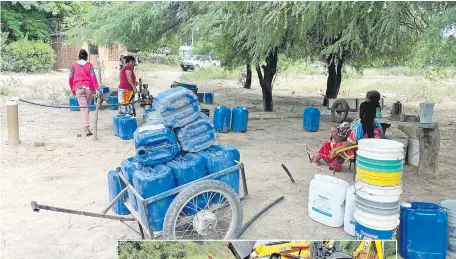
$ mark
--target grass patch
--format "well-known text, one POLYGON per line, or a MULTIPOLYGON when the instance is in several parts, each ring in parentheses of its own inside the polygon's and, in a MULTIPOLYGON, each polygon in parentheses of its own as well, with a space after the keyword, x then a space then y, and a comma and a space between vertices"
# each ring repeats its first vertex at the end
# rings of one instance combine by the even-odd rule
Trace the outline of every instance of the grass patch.
POLYGON ((237 79, 239 78, 241 74, 240 69, 235 69, 231 70, 219 67, 208 67, 206 68, 201 68, 195 71, 183 72, 181 76, 181 79, 185 81, 202 80, 207 80, 228 79, 237 79))

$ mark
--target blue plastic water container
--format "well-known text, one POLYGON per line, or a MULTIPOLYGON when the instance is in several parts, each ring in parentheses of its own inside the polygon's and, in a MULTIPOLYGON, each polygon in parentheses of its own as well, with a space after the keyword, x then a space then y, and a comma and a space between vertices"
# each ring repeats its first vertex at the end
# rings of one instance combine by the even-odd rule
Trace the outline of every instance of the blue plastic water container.
POLYGON ((105 86, 101 86, 100 89, 101 93, 104 94, 109 93, 110 90, 109 87, 105 86))
POLYGON ((144 112, 144 116, 146 120, 148 116, 148 115, 156 110, 153 108, 148 108, 150 109, 145 109, 144 112))
MULTIPOLYGON (((205 159, 207 171, 208 175, 218 172, 236 165, 235 161, 240 161, 240 154, 238 150, 234 147, 226 145, 214 145, 208 149, 198 153, 201 157, 205 159)), ((221 181, 232 187, 236 193, 239 193, 239 169, 215 179, 221 181)))
POLYGON ((80 111, 79 106, 79 104, 77 98, 74 96, 73 96, 69 98, 69 103, 71 107, 70 106, 70 111, 80 111))
POLYGON ((213 121, 215 129, 218 132, 223 132, 225 133, 229 131, 230 127, 231 116, 231 112, 230 108, 226 107, 216 107, 214 112, 214 116, 213 121))
POLYGON ((127 140, 132 139, 137 128, 137 121, 135 117, 127 116, 121 116, 118 118, 119 136, 122 140, 127 140))
POLYGON ((178 87, 174 88, 171 88, 158 94, 154 100, 154 108, 160 115, 164 124, 169 127, 174 128, 182 127, 194 121, 198 117, 200 110, 200 106, 198 101, 198 97, 191 91, 182 87, 178 87))
POLYGON ((318 108, 312 107, 308 107, 304 109, 303 118, 303 129, 306 131, 311 132, 315 132, 319 130, 320 122, 320 109, 318 108))
POLYGON ((205 102, 204 101, 204 93, 197 93, 198 101, 201 103, 205 102))
POLYGON ((207 92, 209 93, 204 93, 204 103, 207 104, 213 104, 213 102, 214 96, 212 92, 207 92))
POLYGON ((208 148, 213 145, 216 139, 216 133, 213 125, 205 114, 199 113, 198 118, 193 122, 181 128, 175 130, 181 149, 188 152, 198 152, 208 148))
MULTIPOLYGON (((174 176, 170 169, 166 166, 162 165, 158 165, 154 167, 144 167, 143 170, 138 170, 133 173, 133 185, 141 196, 146 199, 170 190, 176 187, 174 176)), ((147 208, 149 216, 149 220, 153 229, 159 231, 163 229, 163 222, 167 211, 175 196, 173 195, 149 204, 147 208)), ((142 223, 146 222, 145 214, 142 206, 138 206, 138 211, 141 216, 142 223)))
MULTIPOLYGON (((122 160, 121 164, 120 165, 122 172, 122 173, 131 185, 133 185, 133 175, 135 171, 140 170, 144 167, 137 159, 135 156, 134 157, 130 157, 126 159, 122 160)), ((128 194, 129 202, 133 209, 136 211, 138 210, 138 206, 136 197, 133 193, 132 191, 128 190, 128 194)))
POLYGON ((119 136, 119 121, 120 117, 123 117, 127 115, 123 114, 116 114, 113 118, 113 131, 115 136, 119 136))
MULTIPOLYGON (((173 161, 167 163, 166 165, 171 169, 173 173, 175 178, 176 186, 180 186, 194 181, 206 176, 207 175, 206 168, 205 160, 196 154, 189 153, 184 155, 176 157, 173 161)), ((196 204, 192 203, 187 204, 183 211, 187 215, 192 215, 196 214, 200 210, 206 208, 206 199, 201 195, 196 198, 196 204)))
POLYGON ((92 98, 89 105, 92 107, 88 108, 91 110, 89 111, 95 111, 96 109, 95 100, 94 102, 95 98, 92 98))
POLYGON ((189 90, 194 92, 195 94, 198 90, 198 89, 197 85, 193 84, 187 84, 183 83, 179 86, 181 86, 189 90))
POLYGON ((175 133, 170 129, 166 127, 162 124, 146 123, 135 131, 134 135, 135 149, 138 161, 145 165, 150 166, 166 163, 174 159, 179 154, 179 147, 175 133))
MULTIPOLYGON (((114 200, 114 199, 122 190, 125 186, 123 182, 121 182, 120 178, 119 180, 118 173, 121 172, 121 168, 119 167, 114 170, 110 170, 108 173, 108 182, 109 198, 110 202, 114 200)), ((114 204, 112 208, 112 210, 115 214, 120 215, 128 215, 131 213, 128 209, 124 204, 124 197, 129 195, 125 194, 122 198, 121 196, 114 204)))
POLYGON ((231 127, 232 131, 237 132, 243 132, 247 131, 248 121, 248 109, 243 107, 234 107, 232 111, 232 116, 231 127))
POLYGON ((447 248, 447 231, 448 217, 447 213, 443 208, 436 204, 423 202, 413 202, 409 203, 406 203, 401 206, 399 241, 398 243, 401 256, 405 259, 417 259, 422 258, 431 259, 446 258, 447 248))
POLYGON ((114 106, 109 106, 109 109, 112 110, 118 110, 119 107, 118 102, 118 96, 109 96, 107 102, 108 105, 112 105, 114 106))

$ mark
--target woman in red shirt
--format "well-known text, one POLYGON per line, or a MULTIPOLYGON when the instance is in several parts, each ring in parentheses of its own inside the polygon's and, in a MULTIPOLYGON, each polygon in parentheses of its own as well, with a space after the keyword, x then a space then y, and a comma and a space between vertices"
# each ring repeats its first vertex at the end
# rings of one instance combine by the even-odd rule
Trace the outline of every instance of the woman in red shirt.
POLYGON ((119 112, 122 114, 126 114, 134 116, 134 105, 129 103, 133 101, 134 94, 137 92, 136 85, 136 77, 134 72, 134 68, 136 64, 136 59, 132 56, 125 56, 124 58, 125 62, 125 66, 121 69, 120 74, 120 81, 118 95, 119 104, 121 105, 119 112))
MULTIPOLYGON (((88 54, 86 50, 82 49, 79 53, 79 61, 73 63, 70 71, 69 84, 72 92, 77 98, 80 106, 89 106, 92 99, 93 95, 95 95, 98 88, 98 84, 96 76, 94 70, 93 65, 87 61, 88 57, 88 54)), ((92 134, 89 128, 89 108, 80 108, 82 119, 84 125, 84 129, 86 136, 90 136, 92 134)))

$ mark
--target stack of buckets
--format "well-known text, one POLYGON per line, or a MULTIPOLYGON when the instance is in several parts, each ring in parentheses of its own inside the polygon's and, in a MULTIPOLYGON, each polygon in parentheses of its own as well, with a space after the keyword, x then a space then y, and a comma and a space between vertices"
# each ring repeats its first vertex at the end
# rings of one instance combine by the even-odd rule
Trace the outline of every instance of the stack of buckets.
POLYGON ((364 139, 359 141, 356 161, 357 177, 355 185, 356 193, 356 198, 353 216, 355 220, 355 235, 358 240, 389 240, 395 238, 395 233, 400 221, 400 196, 402 192, 402 187, 401 183, 404 160, 404 145, 399 142, 383 139, 364 139))

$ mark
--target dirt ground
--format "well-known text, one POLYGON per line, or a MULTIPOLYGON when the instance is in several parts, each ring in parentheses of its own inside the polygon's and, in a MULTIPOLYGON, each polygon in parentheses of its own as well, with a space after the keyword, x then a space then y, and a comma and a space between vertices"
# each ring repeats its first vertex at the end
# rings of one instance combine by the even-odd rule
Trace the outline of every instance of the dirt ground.
MULTIPOLYGON (((112 134, 112 117, 117 111, 101 110, 99 120, 99 141, 94 142, 91 138, 76 136, 82 131, 80 114, 66 109, 54 109, 21 104, 19 108, 21 145, 17 147, 4 145, 7 138, 5 108, 2 102, 1 109, 2 149, 1 164, 1 258, 115 258, 118 239, 139 239, 138 235, 118 221, 93 218, 47 211, 33 212, 30 206, 31 201, 49 205, 87 211, 99 212, 109 204, 107 185, 107 171, 118 166, 123 158, 134 154, 132 141, 123 141, 112 134), (34 142, 44 142, 44 147, 34 147, 34 142)), ((201 91, 214 91, 214 105, 203 105, 213 110, 217 105, 249 107, 250 119, 247 133, 219 134, 219 143, 236 146, 241 151, 241 160, 245 164, 250 196, 244 203, 244 223, 269 202, 283 195, 285 199, 262 216, 243 234, 242 239, 353 239, 340 228, 331 228, 312 221, 308 216, 307 206, 309 182, 315 174, 332 174, 326 166, 315 167, 306 160, 304 150, 306 145, 315 150, 327 138, 329 129, 333 124, 327 111, 323 111, 320 129, 317 133, 305 132, 302 127, 302 118, 285 118, 302 115, 303 108, 310 105, 320 105, 322 100, 318 92, 287 88, 288 80, 279 80, 274 91, 274 113, 262 113, 261 91, 256 81, 250 91, 237 86, 236 80, 196 81, 201 91), (291 183, 280 164, 286 164, 297 183, 291 183)), ((433 179, 417 174, 414 168, 407 166, 404 171, 402 200, 415 200, 435 202, 456 197, 456 185, 454 152, 456 128, 456 106, 454 97, 444 100, 436 106, 435 117, 439 121, 441 133, 440 179, 433 179)), ((50 98, 43 98, 42 102, 47 102, 59 96, 58 92, 67 87, 66 73, 53 73, 37 77, 24 75, 14 76, 24 89, 23 96, 28 96, 27 89, 38 86, 57 94, 50 98)), ((139 75, 154 94, 168 88, 173 80, 179 80, 182 72, 176 69, 165 69, 139 75)), ((116 72, 105 72, 105 81, 108 86, 116 83, 116 72)), ((351 182, 352 176, 346 167, 337 177, 351 182)), ((420 100, 405 102, 407 111, 418 110, 417 104, 420 100)), ((322 80, 315 78, 295 79, 304 83, 308 80, 322 80)), ((385 77, 365 80, 390 80, 385 77)), ((9 76, 2 76, 2 80, 10 80, 9 76)), ((390 98, 387 105, 394 101, 390 98)))

